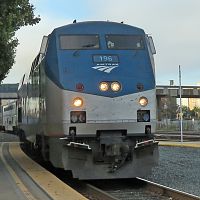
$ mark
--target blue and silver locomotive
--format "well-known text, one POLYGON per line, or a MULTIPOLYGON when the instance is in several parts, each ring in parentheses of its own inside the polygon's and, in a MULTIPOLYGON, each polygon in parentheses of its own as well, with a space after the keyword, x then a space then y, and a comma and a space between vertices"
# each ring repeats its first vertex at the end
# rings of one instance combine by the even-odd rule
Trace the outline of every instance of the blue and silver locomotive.
POLYGON ((127 178, 146 175, 150 172, 152 167, 158 163, 158 146, 154 139, 156 115, 155 77, 153 55, 155 51, 152 39, 142 29, 121 23, 96 21, 69 24, 62 27, 56 28, 48 37, 44 37, 40 51, 33 63, 29 74, 24 76, 20 84, 19 93, 19 120, 20 136, 31 142, 31 146, 40 151, 44 158, 57 167, 72 171, 73 177, 81 179, 102 179, 127 178))

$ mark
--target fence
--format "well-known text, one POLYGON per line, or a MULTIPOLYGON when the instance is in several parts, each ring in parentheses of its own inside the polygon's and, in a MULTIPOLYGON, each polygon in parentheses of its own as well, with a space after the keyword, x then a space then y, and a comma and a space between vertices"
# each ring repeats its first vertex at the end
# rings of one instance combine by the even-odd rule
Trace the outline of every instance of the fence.
MULTIPOLYGON (((180 129, 180 122, 179 120, 175 120, 165 119, 161 121, 158 121, 157 123, 157 127, 156 125, 157 131, 159 130, 163 131, 161 130, 170 131, 179 131, 180 129)), ((200 131, 200 120, 196 120, 192 119, 193 120, 183 120, 183 131, 200 131)))

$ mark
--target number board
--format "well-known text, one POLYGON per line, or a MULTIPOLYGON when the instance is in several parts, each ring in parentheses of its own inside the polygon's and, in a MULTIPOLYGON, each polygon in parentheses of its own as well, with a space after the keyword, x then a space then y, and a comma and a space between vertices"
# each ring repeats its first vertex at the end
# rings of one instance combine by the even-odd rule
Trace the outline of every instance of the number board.
POLYGON ((93 55, 93 61, 96 63, 118 63, 119 61, 118 56, 116 55, 93 55))

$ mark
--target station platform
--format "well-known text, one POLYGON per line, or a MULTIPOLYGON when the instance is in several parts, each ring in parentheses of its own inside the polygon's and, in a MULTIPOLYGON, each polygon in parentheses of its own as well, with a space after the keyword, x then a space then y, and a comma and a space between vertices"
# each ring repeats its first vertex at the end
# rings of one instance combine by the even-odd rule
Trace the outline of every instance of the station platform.
POLYGON ((182 144, 181 142, 173 141, 157 141, 159 142, 159 146, 167 146, 182 147, 187 147, 196 148, 200 148, 200 141, 196 141, 188 142, 189 141, 185 142, 183 140, 182 144))
POLYGON ((4 133, 0 133, 0 200, 4 200, 8 199, 15 200, 49 200, 62 200, 66 199, 71 200, 85 200, 87 199, 69 186, 65 183, 64 183, 51 173, 32 160, 21 150, 20 145, 17 138, 13 140, 14 136, 8 136, 4 133), (6 143, 6 138, 8 138, 7 141, 6 143))

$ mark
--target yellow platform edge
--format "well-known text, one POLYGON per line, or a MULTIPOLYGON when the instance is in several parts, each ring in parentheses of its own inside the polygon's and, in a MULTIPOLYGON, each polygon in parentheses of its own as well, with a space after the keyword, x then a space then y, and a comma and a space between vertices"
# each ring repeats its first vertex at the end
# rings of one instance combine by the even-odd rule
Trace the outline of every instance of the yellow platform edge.
POLYGON ((56 176, 52 174, 41 166, 28 157, 21 149, 19 145, 19 143, 13 143, 9 144, 9 150, 12 156, 26 173, 33 179, 35 183, 39 185, 53 200, 65 200, 63 199, 72 200, 87 200, 87 198, 86 198, 69 186, 61 181, 56 176))
POLYGON ((159 141, 159 146, 166 146, 181 147, 185 147, 196 148, 200 148, 200 142, 198 143, 186 142, 180 143, 182 142, 171 142, 163 141, 159 141))

